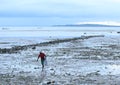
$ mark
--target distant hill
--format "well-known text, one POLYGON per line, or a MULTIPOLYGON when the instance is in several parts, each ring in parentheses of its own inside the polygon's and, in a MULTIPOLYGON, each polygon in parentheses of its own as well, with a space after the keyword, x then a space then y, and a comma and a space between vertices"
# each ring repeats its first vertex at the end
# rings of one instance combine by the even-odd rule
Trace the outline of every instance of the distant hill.
POLYGON ((108 25, 96 24, 70 24, 66 25, 52 25, 55 27, 120 27, 120 26, 112 25, 108 25))

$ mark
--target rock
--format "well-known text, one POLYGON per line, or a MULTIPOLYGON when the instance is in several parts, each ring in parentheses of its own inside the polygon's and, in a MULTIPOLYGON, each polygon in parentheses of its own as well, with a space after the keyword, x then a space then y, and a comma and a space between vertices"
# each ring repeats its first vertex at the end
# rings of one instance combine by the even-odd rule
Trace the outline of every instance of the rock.
POLYGON ((119 31, 116 33, 120 33, 119 31))
POLYGON ((32 46, 32 49, 36 49, 35 45, 33 48, 32 46))
POLYGON ((52 83, 55 83, 55 81, 52 81, 52 83))
POLYGON ((51 84, 53 82, 48 81, 50 82, 47 82, 47 84, 51 84))
POLYGON ((47 82, 47 84, 54 84, 56 82, 54 81, 51 81, 47 82))
POLYGON ((54 70, 52 67, 50 70, 54 70))
POLYGON ((107 67, 104 68, 107 69, 107 67))
POLYGON ((41 69, 38 67, 34 67, 34 69, 41 69))
POLYGON ((88 76, 97 76, 101 75, 97 72, 99 71, 95 72, 93 72, 86 75, 88 76))

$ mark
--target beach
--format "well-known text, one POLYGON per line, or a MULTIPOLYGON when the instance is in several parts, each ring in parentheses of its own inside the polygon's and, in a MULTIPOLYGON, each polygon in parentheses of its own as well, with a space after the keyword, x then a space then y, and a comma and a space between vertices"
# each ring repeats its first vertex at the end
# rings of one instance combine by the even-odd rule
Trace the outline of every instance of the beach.
POLYGON ((22 30, 14 29, 14 30, 10 28, 11 29, 1 29, 0 34, 0 52, 1 50, 0 57, 0 85, 119 85, 120 81, 119 79, 120 77, 120 38, 119 40, 120 35, 118 32, 113 29, 109 30, 107 29, 101 30, 103 31, 97 30, 86 29, 78 30, 74 30, 72 27, 71 31, 68 31, 68 29, 62 29, 62 31, 56 29, 52 30, 51 31, 47 28, 43 30, 37 28, 35 32, 33 29, 29 30, 22 30), (42 68, 40 60, 37 63, 37 58, 40 51, 44 51, 47 56, 47 64, 44 69, 42 72, 42 68), (28 47, 23 49, 19 49, 15 51, 11 51, 11 49, 19 47, 26 47, 24 46, 28 47), (2 52, 3 48, 5 50, 10 49, 10 52, 6 51, 2 52), (16 33, 16 36, 12 36, 12 34, 15 35, 16 33))

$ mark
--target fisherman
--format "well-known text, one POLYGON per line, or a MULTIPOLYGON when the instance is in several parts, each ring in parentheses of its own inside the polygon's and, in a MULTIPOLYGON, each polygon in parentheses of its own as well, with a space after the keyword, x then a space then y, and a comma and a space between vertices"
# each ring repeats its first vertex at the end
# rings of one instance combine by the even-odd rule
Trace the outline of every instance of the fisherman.
POLYGON ((42 70, 44 69, 44 68, 46 57, 45 53, 41 52, 40 52, 37 59, 37 62, 39 58, 41 58, 42 70))

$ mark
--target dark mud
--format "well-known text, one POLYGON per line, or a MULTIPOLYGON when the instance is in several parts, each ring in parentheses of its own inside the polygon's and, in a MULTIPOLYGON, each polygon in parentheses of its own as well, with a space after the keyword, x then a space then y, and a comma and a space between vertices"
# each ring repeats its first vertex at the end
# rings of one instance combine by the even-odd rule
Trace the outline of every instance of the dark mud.
POLYGON ((7 48, 1 49, 0 47, 0 52, 1 54, 8 53, 16 53, 22 50, 26 50, 30 48, 35 49, 35 47, 40 46, 46 46, 52 44, 60 43, 74 41, 80 39, 88 39, 94 37, 104 37, 104 35, 98 35, 94 36, 83 36, 75 38, 64 39, 60 39, 52 41, 40 43, 30 45, 16 46, 11 48, 7 48))

